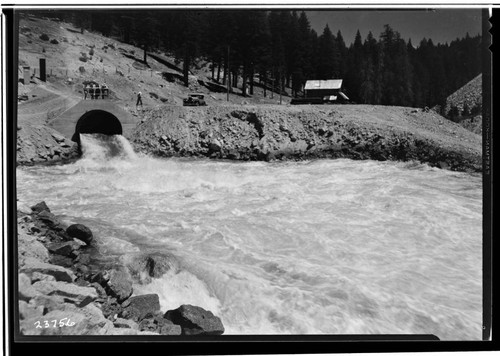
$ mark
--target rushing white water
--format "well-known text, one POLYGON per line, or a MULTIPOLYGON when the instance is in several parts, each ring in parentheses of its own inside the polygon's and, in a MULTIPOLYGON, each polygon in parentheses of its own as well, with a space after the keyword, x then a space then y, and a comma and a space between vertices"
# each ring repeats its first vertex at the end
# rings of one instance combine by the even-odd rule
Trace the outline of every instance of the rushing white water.
POLYGON ((67 223, 82 222, 91 228, 104 253, 127 256, 138 251, 169 251, 179 260, 180 267, 147 284, 134 286, 136 294, 159 293, 163 311, 185 304, 199 305, 220 316, 228 334, 323 334, 426 333, 450 340, 481 339, 482 311, 482 184, 481 176, 436 169, 422 164, 348 160, 344 159, 278 163, 167 159, 162 160, 135 154, 127 140, 118 135, 107 141, 92 135, 82 135, 83 158, 72 164, 18 168, 17 173, 17 192, 20 204, 31 205, 42 200, 67 223))

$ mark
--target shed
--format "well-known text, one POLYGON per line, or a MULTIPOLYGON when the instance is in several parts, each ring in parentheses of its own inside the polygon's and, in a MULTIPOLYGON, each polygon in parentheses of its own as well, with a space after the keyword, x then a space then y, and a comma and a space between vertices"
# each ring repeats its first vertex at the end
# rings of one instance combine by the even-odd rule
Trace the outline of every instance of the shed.
POLYGON ((343 93, 341 91, 343 79, 332 79, 328 80, 307 80, 304 89, 306 98, 325 98, 326 101, 336 101, 339 95, 343 100, 348 100, 347 96, 343 93))

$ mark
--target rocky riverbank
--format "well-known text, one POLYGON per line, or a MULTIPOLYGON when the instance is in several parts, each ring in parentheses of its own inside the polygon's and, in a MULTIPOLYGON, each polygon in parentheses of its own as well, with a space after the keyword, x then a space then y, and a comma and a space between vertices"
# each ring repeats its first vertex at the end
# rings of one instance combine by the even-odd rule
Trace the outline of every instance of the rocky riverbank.
POLYGON ((77 158, 80 154, 78 146, 76 143, 63 136, 56 131, 44 125, 18 125, 17 130, 17 165, 47 164, 68 161, 77 158))
POLYGON ((164 106, 147 112, 130 137, 136 150, 162 157, 179 156, 199 156, 223 159, 248 160, 273 160, 331 158, 341 158, 408 161, 414 160, 450 170, 479 172, 482 168, 482 149, 481 136, 474 134, 434 113, 412 108, 364 105, 306 106, 286 106, 272 105, 266 106, 230 105, 214 107, 188 107, 164 106))
POLYGON ((99 265, 95 258, 99 251, 91 230, 79 223, 66 226, 52 213, 45 203, 41 202, 30 208, 22 208, 18 210, 18 254, 19 326, 22 335, 222 335, 224 330, 221 320, 211 312, 197 306, 183 305, 174 310, 161 311, 158 294, 134 295, 133 283, 146 283, 153 278, 158 278, 171 268, 169 257, 161 254, 139 254, 125 265, 117 263, 107 266, 99 265))

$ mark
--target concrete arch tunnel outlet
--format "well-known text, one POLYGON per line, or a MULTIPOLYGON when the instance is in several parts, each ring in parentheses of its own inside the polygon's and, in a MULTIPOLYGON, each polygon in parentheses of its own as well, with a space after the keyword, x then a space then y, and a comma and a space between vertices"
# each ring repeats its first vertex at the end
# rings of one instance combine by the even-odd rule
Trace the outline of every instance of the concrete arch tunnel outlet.
POLYGON ((71 140, 80 144, 80 134, 89 133, 99 133, 109 135, 119 134, 127 137, 135 126, 137 122, 132 115, 120 107, 115 103, 107 101, 87 100, 83 100, 54 119, 48 125, 58 131, 71 140))
POLYGON ((75 142, 80 143, 80 134, 91 133, 98 133, 108 135, 122 135, 123 132, 121 124, 117 117, 109 112, 102 110, 92 110, 87 112, 82 116, 81 116, 76 125, 74 133, 71 139, 75 142))

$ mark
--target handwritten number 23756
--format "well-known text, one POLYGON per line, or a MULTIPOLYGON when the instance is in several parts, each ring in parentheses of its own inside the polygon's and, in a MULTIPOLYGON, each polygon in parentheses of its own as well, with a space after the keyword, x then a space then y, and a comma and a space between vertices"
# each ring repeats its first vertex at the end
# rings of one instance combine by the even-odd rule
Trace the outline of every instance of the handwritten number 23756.
POLYGON ((75 322, 70 322, 72 321, 68 318, 62 318, 64 319, 47 321, 48 320, 42 321, 37 321, 34 323, 36 328, 45 328, 54 327, 52 328, 60 327, 71 326, 75 325, 75 322))

